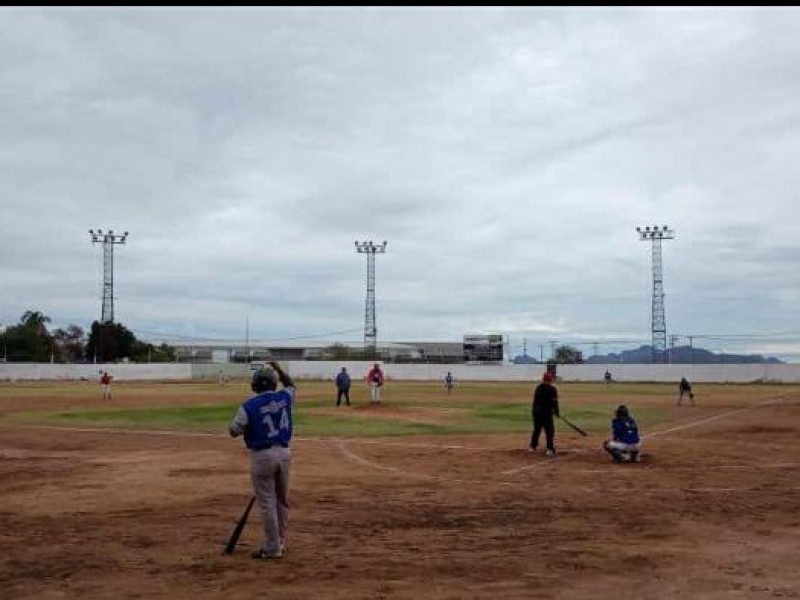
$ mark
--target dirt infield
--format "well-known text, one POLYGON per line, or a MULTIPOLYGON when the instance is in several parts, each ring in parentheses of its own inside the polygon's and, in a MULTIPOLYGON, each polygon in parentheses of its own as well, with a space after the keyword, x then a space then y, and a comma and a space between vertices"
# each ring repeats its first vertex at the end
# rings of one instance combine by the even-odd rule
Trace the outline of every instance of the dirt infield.
MULTIPOLYGON (((526 452, 527 435, 501 434, 361 439, 297 437, 293 447, 289 550, 283 561, 255 562, 248 552, 260 540, 260 516, 254 512, 233 557, 220 555, 224 543, 250 495, 246 453, 240 442, 217 433, 102 431, 82 427, 0 424, 0 599, 94 598, 342 598, 454 599, 461 598, 800 598, 800 388, 787 386, 781 393, 748 394, 732 403, 721 397, 697 407, 672 407, 675 398, 652 399, 670 406, 669 421, 646 433, 643 463, 615 466, 599 448, 603 437, 582 438, 561 428, 556 439, 561 454, 555 460, 526 452)), ((41 402, 49 408, 74 405, 74 401, 54 396, 41 402)), ((31 404, 8 399, 1 406, 6 415, 31 404)), ((421 409, 412 418, 428 418, 421 409)))

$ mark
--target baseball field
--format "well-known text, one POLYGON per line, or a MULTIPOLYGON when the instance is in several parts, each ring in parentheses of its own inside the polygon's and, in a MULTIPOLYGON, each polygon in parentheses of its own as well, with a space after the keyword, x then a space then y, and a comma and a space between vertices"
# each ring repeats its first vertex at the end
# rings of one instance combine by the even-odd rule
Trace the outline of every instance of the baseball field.
POLYGON ((250 389, 244 379, 220 386, 215 382, 115 382, 112 401, 104 403, 94 382, 1 382, 0 398, 0 599, 108 598, 355 599, 562 598, 799 598, 800 586, 800 386, 695 384, 695 406, 676 406, 677 384, 558 384, 563 415, 590 433, 584 438, 557 420, 557 459, 528 452, 531 394, 535 383, 458 382, 449 396, 439 383, 388 381, 381 406, 370 406, 366 387, 356 384, 351 393, 354 405, 336 407, 332 381, 299 381, 290 494, 291 510, 287 554, 281 561, 252 561, 248 553, 261 539, 261 517, 255 509, 232 556, 220 552, 251 495, 246 449, 227 434, 227 423, 250 389), (615 407, 627 404, 644 434, 642 463, 616 465, 601 448, 615 407))

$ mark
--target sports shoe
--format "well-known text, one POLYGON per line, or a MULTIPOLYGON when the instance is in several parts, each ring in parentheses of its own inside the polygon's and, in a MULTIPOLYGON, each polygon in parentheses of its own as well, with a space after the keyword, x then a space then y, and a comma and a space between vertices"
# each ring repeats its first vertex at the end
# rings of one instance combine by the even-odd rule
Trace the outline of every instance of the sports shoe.
POLYGON ((638 452, 634 452, 636 453, 631 453, 630 462, 632 462, 636 463, 640 462, 640 456, 638 452))
POLYGON ((529 452, 534 453, 538 452, 537 451, 537 448, 533 447, 529 447, 529 452))
POLYGON ((548 449, 545 454, 547 455, 545 456, 555 457, 556 455, 556 451, 554 450, 548 449))
POLYGON ((251 553, 251 558, 259 560, 283 559, 283 552, 279 551, 275 553, 269 553, 265 552, 263 548, 255 550, 251 553))

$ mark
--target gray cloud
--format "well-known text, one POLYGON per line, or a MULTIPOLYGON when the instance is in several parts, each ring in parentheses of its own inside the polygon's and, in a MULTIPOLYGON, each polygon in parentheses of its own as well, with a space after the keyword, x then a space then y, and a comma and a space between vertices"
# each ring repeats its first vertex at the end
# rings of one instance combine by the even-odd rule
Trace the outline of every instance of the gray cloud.
POLYGON ((3 293, 0 322, 14 323, 26 309, 42 309, 58 327, 99 317, 103 254, 88 238, 89 227, 131 231, 128 244, 116 249, 116 316, 133 330, 204 336, 239 336, 248 318, 253 336, 282 338, 338 331, 356 341, 363 325, 365 260, 354 251, 353 240, 390 241, 376 264, 379 338, 458 340, 467 331, 499 330, 517 340, 650 339, 650 251, 634 234, 636 225, 669 224, 679 235, 663 247, 668 330, 675 332, 791 332, 798 321, 796 198, 800 145, 798 10, 782 9, 281 8, 197 8, 5 9, 0 13, 0 136, 0 271, 3 293))

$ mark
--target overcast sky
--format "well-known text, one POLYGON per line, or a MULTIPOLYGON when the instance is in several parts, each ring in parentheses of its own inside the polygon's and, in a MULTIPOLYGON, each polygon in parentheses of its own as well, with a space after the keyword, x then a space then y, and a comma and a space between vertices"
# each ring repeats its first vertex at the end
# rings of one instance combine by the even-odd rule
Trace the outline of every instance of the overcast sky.
POLYGON ((15 324, 26 310, 41 310, 56 327, 87 326, 102 314, 103 246, 90 243, 89 227, 131 232, 126 244, 114 246, 115 318, 142 337, 195 336, 281 340, 305 336, 335 340, 363 340, 367 258, 355 251, 354 240, 389 243, 375 263, 378 341, 460 340, 466 332, 499 332, 508 335, 517 353, 524 338, 532 355, 550 341, 651 340, 651 243, 638 240, 635 226, 669 225, 677 237, 663 244, 666 322, 669 335, 763 335, 735 345, 733 341, 694 341, 714 351, 752 351, 800 361, 800 238, 797 219, 800 184, 800 13, 799 9, 357 8, 213 8, 0 9, 0 323, 15 324))

